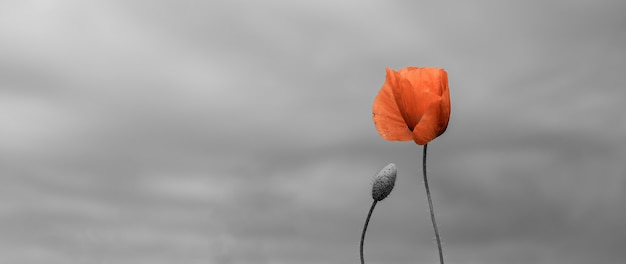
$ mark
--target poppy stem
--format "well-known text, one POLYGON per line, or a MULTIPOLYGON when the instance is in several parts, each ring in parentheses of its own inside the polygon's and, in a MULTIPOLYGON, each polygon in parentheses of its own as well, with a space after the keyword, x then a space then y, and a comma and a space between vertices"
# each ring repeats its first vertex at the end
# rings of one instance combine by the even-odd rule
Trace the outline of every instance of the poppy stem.
POLYGON ((437 224, 436 223, 432 200, 428 183, 427 177, 426 166, 427 148, 427 144, 424 144, 423 153, 423 175, 424 183, 427 195, 430 210, 430 214, 435 234, 439 254, 440 264, 444 264, 442 248, 437 224))
POLYGON ((363 230, 360 243, 360 256, 361 264, 364 264, 364 258, 363 254, 364 242, 366 232, 372 213, 378 201, 377 200, 373 200, 373 202, 369 211, 363 230))

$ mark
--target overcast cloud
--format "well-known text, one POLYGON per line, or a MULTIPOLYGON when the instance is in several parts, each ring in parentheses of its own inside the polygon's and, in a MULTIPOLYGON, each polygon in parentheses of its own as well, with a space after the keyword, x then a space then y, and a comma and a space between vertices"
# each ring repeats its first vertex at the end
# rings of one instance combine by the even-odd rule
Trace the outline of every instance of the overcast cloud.
POLYGON ((371 177, 391 161, 397 164, 399 172, 395 191, 375 209, 365 243, 366 263, 437 263, 437 254, 420 172, 421 148, 412 142, 387 142, 378 136, 371 119, 371 104, 384 80, 386 67, 429 66, 448 70, 453 112, 447 132, 429 144, 429 176, 448 263, 474 264, 497 263, 623 263, 626 258, 626 139, 626 88, 626 1, 93 1, 0 1, 0 263, 228 263, 357 263, 360 233, 371 202, 371 177))

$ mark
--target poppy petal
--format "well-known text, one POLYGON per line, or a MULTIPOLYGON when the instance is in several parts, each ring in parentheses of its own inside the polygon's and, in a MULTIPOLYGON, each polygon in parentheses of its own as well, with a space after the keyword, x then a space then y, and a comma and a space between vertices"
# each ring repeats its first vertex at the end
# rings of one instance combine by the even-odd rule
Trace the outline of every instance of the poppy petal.
POLYGON ((406 123, 397 105, 392 88, 393 87, 397 86, 397 77, 395 72, 387 67, 387 72, 386 81, 374 100, 373 109, 373 120, 376 128, 381 137, 387 140, 400 141, 407 141, 413 139, 413 135, 406 123))
POLYGON ((413 70, 406 71, 402 74, 405 78, 410 80, 412 84, 416 91, 422 91, 427 92, 438 95, 441 95, 442 87, 442 78, 445 70, 438 68, 417 68, 413 70))
MULTIPOLYGON (((395 86, 393 90, 396 103, 408 127, 412 130, 417 125, 430 104, 438 99, 436 95, 424 90, 424 87, 414 85, 409 78, 401 78, 398 82, 399 85, 395 86)), ((412 75, 407 77, 413 77, 412 75)))
POLYGON ((446 110, 445 104, 441 98, 440 99, 432 103, 428 108, 417 125, 415 127, 413 131, 413 140, 419 145, 423 145, 431 141, 441 134, 446 131, 449 115, 449 111, 446 110))

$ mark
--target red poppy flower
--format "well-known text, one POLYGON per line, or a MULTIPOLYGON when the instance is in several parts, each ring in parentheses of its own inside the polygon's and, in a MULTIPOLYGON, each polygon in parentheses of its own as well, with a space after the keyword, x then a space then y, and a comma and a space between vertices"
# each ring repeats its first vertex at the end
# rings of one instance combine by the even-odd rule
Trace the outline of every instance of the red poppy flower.
POLYGON ((378 132, 385 140, 402 141, 414 140, 419 145, 424 145, 445 132, 449 121, 450 113, 450 100, 447 74, 445 70, 438 68, 429 68, 407 67, 396 72, 391 69, 386 69, 387 74, 385 82, 374 101, 373 108, 373 121, 378 132))

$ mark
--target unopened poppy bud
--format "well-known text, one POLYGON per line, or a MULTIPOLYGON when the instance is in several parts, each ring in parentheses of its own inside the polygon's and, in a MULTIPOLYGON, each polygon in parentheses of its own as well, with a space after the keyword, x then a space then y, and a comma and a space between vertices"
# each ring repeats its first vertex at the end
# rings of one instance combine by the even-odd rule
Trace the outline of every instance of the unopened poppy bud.
POLYGON ((379 201, 383 200, 390 194, 394 187, 396 178, 397 170, 395 163, 391 163, 386 166, 375 176, 373 184, 372 192, 372 196, 374 200, 379 201))

